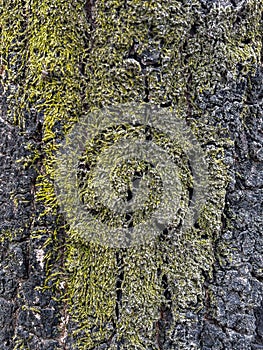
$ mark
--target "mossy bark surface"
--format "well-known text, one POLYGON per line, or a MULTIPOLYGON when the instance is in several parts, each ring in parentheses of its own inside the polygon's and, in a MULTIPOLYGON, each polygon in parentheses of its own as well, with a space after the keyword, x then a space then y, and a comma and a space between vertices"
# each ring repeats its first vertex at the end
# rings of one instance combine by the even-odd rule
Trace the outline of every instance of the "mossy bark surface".
POLYGON ((129 349, 261 349, 263 340, 262 287, 262 111, 262 16, 263 4, 261 0, 209 1, 202 0, 182 1, 65 1, 3 0, 1 17, 2 27, 0 146, 1 257, 0 274, 0 349, 129 349), (166 231, 156 240, 147 245, 124 249, 103 247, 80 239, 65 220, 55 194, 54 175, 56 151, 73 126, 86 114, 100 108, 130 102, 155 104, 167 110, 176 110, 176 114, 192 131, 204 151, 209 172, 210 195, 194 225, 182 236, 172 229, 166 231))

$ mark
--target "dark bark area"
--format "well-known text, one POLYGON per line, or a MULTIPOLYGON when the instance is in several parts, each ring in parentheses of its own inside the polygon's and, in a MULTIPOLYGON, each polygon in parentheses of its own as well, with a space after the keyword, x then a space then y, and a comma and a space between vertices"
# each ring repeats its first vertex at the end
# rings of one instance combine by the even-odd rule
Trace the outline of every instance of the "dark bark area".
MULTIPOLYGON (((42 67, 41 84, 36 83, 38 75, 18 56, 16 66, 22 66, 21 72, 7 63, 2 65, 3 86, 1 90, 0 139, 0 350, 27 349, 33 350, 78 349, 212 349, 263 350, 263 265, 262 250, 263 134, 263 63, 258 48, 262 39, 262 28, 251 14, 262 11, 262 1, 199 1, 185 1, 179 6, 177 1, 161 4, 147 23, 147 12, 133 19, 126 18, 126 12, 135 5, 127 1, 119 2, 117 7, 109 1, 108 5, 114 7, 115 19, 107 23, 107 2, 89 1, 81 5, 86 12, 87 32, 81 26, 82 40, 79 51, 86 51, 76 64, 76 76, 42 67), (158 244, 156 256, 163 259, 160 268, 154 267, 159 278, 162 304, 158 305, 159 318, 153 325, 154 341, 147 333, 146 321, 141 327, 132 324, 131 332, 141 332, 144 343, 137 347, 123 336, 118 338, 121 322, 125 323, 125 295, 129 294, 128 306, 146 290, 137 288, 130 297, 128 282, 133 280, 124 263, 143 262, 141 255, 151 252, 147 248, 133 252, 117 251, 112 254, 106 250, 74 242, 77 252, 67 251, 71 237, 57 208, 44 200, 37 200, 38 189, 46 187, 39 181, 50 177, 48 159, 52 159, 48 152, 51 144, 59 143, 78 115, 94 106, 133 101, 156 103, 163 107, 178 107, 188 125, 194 129, 211 162, 211 172, 214 176, 215 196, 208 218, 217 223, 216 215, 220 215, 219 224, 210 231, 197 222, 194 229, 211 249, 211 257, 198 260, 206 249, 192 252, 188 242, 178 246, 178 250, 185 248, 185 252, 174 252, 174 260, 186 258, 186 275, 174 264, 169 244, 158 244), (104 294, 109 290, 109 301, 112 297, 111 287, 115 293, 114 315, 105 317, 105 332, 100 336, 95 306, 88 307, 89 281, 94 282, 86 270, 76 262, 81 261, 97 272, 97 267, 91 263, 92 259, 100 262, 104 275, 109 273, 104 294), (55 116, 52 128, 53 136, 48 137, 49 127, 45 121, 52 112, 53 105, 66 105, 62 95, 56 101, 56 90, 43 109, 38 107, 47 94, 49 85, 67 87, 66 75, 73 81, 82 81, 76 106, 74 96, 61 120, 55 116), (22 124, 17 121, 16 110, 25 96, 23 89, 30 95, 34 89, 41 92, 43 82, 43 96, 36 94, 18 114, 22 116, 22 124), (101 32, 120 41, 114 46, 98 39, 101 32), (53 281, 51 273, 64 273, 63 264, 66 265, 67 278, 53 281), (227 12, 221 20, 219 6, 229 8, 229 17, 236 19, 229 24, 227 12), (220 171, 217 161, 227 165, 227 184, 220 171), (128 28, 128 22, 130 27, 124 35, 131 35, 124 44, 118 37, 123 28, 128 28), (84 329, 75 338, 71 332, 83 325, 84 329), (146 29, 137 43, 137 27, 146 29), (19 79, 12 81, 12 69, 20 72, 19 79), (162 23, 163 9, 169 14, 166 25, 162 23), (94 336, 86 343, 88 326, 94 336), (260 28, 260 32, 251 40, 253 28, 260 28), (67 295, 67 282, 70 293, 76 286, 76 295, 67 295), (199 273, 187 275, 189 266, 199 273), (230 45, 230 49, 221 51, 221 44, 230 45), (186 281, 182 290, 174 284, 186 281), (88 311, 82 315, 78 310, 86 306, 88 311), (185 37, 180 38, 181 30, 185 25, 185 37), (179 25, 179 18, 190 18, 179 25), (79 316, 79 325, 71 315, 79 316), (112 46, 120 56, 114 57, 112 46), (247 28, 247 32, 239 33, 240 28, 247 28), (9 72, 5 81, 4 68, 9 72), (101 29, 106 22, 109 29, 101 29), (166 32, 158 37, 158 30, 166 32), (76 345, 83 335, 83 343, 76 345), (75 262, 70 266, 69 257, 75 262), (68 299, 60 300, 65 294, 68 299)), ((21 38, 25 53, 31 44, 29 39, 21 38)), ((151 310, 150 291, 144 300, 151 310)), ((24 3, 20 5, 27 16, 28 7, 24 3)), ((11 62, 12 51, 4 59, 11 62)), ((137 311, 147 317, 147 310, 137 311)), ((149 257, 149 267, 155 255, 149 257)), ((101 295, 96 290, 95 299, 101 295)), ((134 276, 138 278, 135 266, 134 276)), ((165 234, 160 240, 166 241, 165 234)), ((101 297, 101 304, 106 300, 101 297)))
POLYGON ((33 169, 25 169, 20 160, 28 155, 25 145, 29 142, 37 144, 36 137, 40 137, 38 132, 29 132, 23 135, 18 128, 7 121, 5 111, 6 102, 2 100, 1 123, 1 179, 0 183, 1 189, 1 204, 0 208, 1 216, 1 264, 0 291, 1 295, 0 320, 1 324, 0 339, 0 349, 55 349, 58 344, 58 310, 50 292, 41 292, 34 289, 38 286, 42 286, 45 276, 45 272, 43 268, 43 258, 39 249, 46 237, 34 238, 34 231, 42 226, 47 228, 49 222, 34 222, 40 210, 35 202, 34 195, 37 172, 33 169), (29 347, 24 344, 29 343, 29 347))
MULTIPOLYGON (((226 112, 226 125, 231 131, 235 144, 233 148, 226 155, 230 164, 231 180, 227 190, 225 207, 222 219, 222 231, 215 243, 215 252, 216 260, 213 271, 213 280, 208 282, 206 286, 206 302, 203 327, 200 336, 202 349, 261 349, 263 344, 262 331, 262 189, 262 80, 262 71, 260 67, 254 77, 249 77, 246 83, 250 85, 248 89, 245 104, 249 107, 243 124, 238 113, 226 112)), ((239 100, 236 94, 233 102, 232 96, 232 104, 239 100)), ((241 92, 240 85, 236 84, 237 89, 241 92)), ((230 93, 234 95, 234 86, 230 93)), ((224 105, 228 104, 225 99, 224 105)))

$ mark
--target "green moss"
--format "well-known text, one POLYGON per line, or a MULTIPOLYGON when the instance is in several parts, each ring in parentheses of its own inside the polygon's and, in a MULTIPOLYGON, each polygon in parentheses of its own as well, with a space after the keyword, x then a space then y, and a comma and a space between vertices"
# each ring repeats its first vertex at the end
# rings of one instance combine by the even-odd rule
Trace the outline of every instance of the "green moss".
POLYGON ((4 244, 6 242, 11 242, 13 237, 11 232, 9 231, 3 231, 5 232, 1 232, 0 241, 1 244, 4 244))
MULTIPOLYGON (((58 221, 45 246, 47 250, 47 287, 54 286, 58 300, 66 302, 66 312, 75 323, 78 350, 92 348, 103 342, 110 342, 113 337, 125 343, 124 347, 131 349, 159 348, 158 323, 167 304, 173 318, 166 327, 166 336, 172 338, 172 331, 177 321, 183 320, 185 310, 193 309, 197 313, 203 305, 203 293, 204 271, 211 276, 213 260, 213 240, 221 230, 221 216, 224 205, 226 184, 228 180, 227 169, 223 162, 224 156, 225 137, 220 136, 220 125, 215 125, 209 111, 203 111, 197 105, 196 98, 207 91, 216 92, 218 81, 222 80, 222 72, 236 74, 236 64, 242 62, 244 69, 251 69, 259 60, 261 47, 259 21, 262 6, 258 0, 248 2, 249 24, 245 18, 240 25, 235 25, 238 15, 232 7, 222 8, 215 6, 203 21, 200 2, 196 0, 186 3, 179 1, 161 3, 154 1, 121 1, 117 0, 97 1, 93 9, 95 20, 89 24, 83 10, 85 1, 70 2, 45 0, 41 2, 27 1, 24 6, 18 1, 5 1, 2 19, 4 24, 3 37, 5 44, 3 61, 7 67, 5 85, 9 98, 9 114, 23 131, 26 126, 25 114, 30 115, 32 108, 44 114, 42 155, 44 156, 43 165, 37 181, 37 199, 45 204, 45 210, 42 215, 57 215, 58 205, 54 188, 54 176, 55 154, 61 138, 57 136, 56 125, 61 124, 62 134, 67 133, 82 114, 108 105, 132 101, 141 102, 146 99, 157 104, 171 102, 171 108, 175 108, 179 117, 187 120, 200 143, 204 145, 211 140, 217 146, 206 150, 212 186, 210 199, 198 219, 199 228, 191 228, 183 237, 177 236, 143 246, 122 251, 102 247, 79 239, 78 234, 58 221), (128 56, 132 46, 137 41, 137 56, 150 56, 160 51, 160 64, 155 67, 141 65, 133 58, 128 56), (122 293, 121 302, 116 304, 117 295, 116 284, 122 273, 124 277, 120 288, 122 293), (169 301, 165 296, 165 278, 169 287, 169 301), (59 232, 64 230, 67 234, 62 238, 59 232), (196 25, 196 35, 191 33, 196 25)), ((185 186, 189 185, 189 177, 185 182, 185 186)))

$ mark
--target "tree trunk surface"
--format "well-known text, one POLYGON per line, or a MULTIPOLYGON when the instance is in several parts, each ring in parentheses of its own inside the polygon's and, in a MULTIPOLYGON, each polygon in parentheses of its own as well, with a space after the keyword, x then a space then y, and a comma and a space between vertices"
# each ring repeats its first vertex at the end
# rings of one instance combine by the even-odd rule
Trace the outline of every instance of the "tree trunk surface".
MULTIPOLYGON (((1 11, 2 31, 1 49, 0 180, 0 350, 111 349, 199 349, 256 350, 263 349, 263 321, 262 196, 263 184, 262 117, 263 113, 262 0, 169 0, 160 1, 114 0, 62 1, 4 0, 1 11), (110 106, 121 106, 130 103, 157 106, 168 113, 175 111, 177 119, 185 123, 203 152, 208 172, 208 191, 204 192, 205 200, 191 226, 182 233, 180 229, 188 208, 186 203, 194 189, 191 180, 194 175, 185 156, 183 144, 177 144, 178 165, 182 183, 182 221, 175 217, 176 225, 164 228, 156 240, 130 247, 108 247, 79 235, 64 215, 55 189, 57 152, 71 128, 91 112, 110 106)), ((96 150, 104 143, 109 147, 113 136, 122 137, 129 129, 104 129, 93 138, 95 145, 87 156, 98 161, 96 150)), ((172 143, 159 133, 165 153, 172 143)), ((176 194, 169 196, 171 207, 175 200, 176 194)), ((103 215, 100 208, 93 207, 97 215, 103 215)), ((159 126, 169 132, 170 124, 159 126)), ((151 128, 150 137, 156 136, 151 128)))

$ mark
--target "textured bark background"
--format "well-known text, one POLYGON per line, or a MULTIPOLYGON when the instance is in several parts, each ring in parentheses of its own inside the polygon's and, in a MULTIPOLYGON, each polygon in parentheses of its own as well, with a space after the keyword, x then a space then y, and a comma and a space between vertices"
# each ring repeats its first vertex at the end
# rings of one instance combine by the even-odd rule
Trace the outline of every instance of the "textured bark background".
POLYGON ((263 349, 263 325, 262 196, 262 115, 263 111, 262 1, 258 0, 126 1, 63 1, 3 0, 1 12, 2 31, 0 145, 0 231, 1 258, 0 273, 0 349, 192 349, 263 349), (155 103, 164 108, 173 108, 192 130, 206 154, 210 173, 211 196, 191 231, 183 238, 177 239, 176 230, 162 235, 159 241, 146 246, 126 250, 110 249, 78 240, 65 222, 58 205, 54 191, 54 156, 64 136, 83 114, 104 106, 132 101, 155 103))

